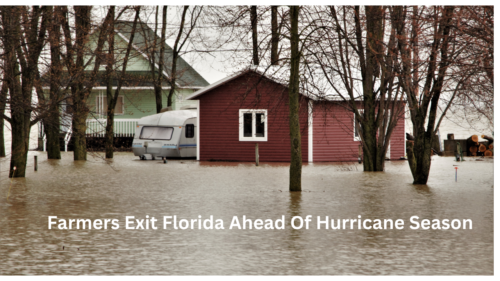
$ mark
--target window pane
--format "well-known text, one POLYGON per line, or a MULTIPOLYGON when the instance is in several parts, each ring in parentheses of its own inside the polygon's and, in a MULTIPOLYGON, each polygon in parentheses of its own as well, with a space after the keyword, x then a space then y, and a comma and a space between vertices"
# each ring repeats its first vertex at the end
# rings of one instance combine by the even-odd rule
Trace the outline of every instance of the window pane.
MULTIPOLYGON (((361 129, 361 124, 355 116, 354 115, 355 120, 354 133, 354 137, 358 138, 360 137, 360 133, 362 128, 361 129)), ((360 112, 361 119, 362 118, 364 117, 364 112, 360 112)))
POLYGON ((173 130, 173 128, 169 127, 143 127, 140 138, 143 139, 150 139, 157 140, 155 139, 164 140, 170 140, 172 136, 173 130))
POLYGON ((123 114, 123 96, 119 96, 116 103, 115 108, 115 114, 123 114))
POLYGON ((244 113, 243 116, 243 121, 244 137, 252 137, 252 113, 244 113))
MULTIPOLYGON (((107 97, 102 95, 96 97, 97 103, 97 110, 98 114, 107 114, 108 106, 107 101, 107 97)), ((114 113, 117 114, 123 114, 123 96, 119 96, 116 103, 114 113)))
POLYGON ((256 113, 256 137, 265 137, 265 118, 264 113, 256 113))
POLYGON ((185 137, 188 138, 193 138, 194 136, 194 125, 192 124, 187 124, 185 128, 185 137))
POLYGON ((97 103, 96 104, 97 108, 96 109, 97 114, 101 114, 103 115, 107 113, 107 99, 105 96, 99 95, 96 98, 97 103))

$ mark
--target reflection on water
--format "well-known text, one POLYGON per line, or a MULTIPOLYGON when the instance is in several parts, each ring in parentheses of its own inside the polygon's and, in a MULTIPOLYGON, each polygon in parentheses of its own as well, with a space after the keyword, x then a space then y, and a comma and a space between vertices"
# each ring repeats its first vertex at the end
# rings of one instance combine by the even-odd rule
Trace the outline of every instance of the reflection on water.
POLYGON ((44 153, 30 152, 30 161, 35 153, 39 155, 39 172, 33 172, 29 166, 26 179, 7 179, 8 159, 1 159, 0 188, 0 274, 275 274, 343 274, 493 274, 493 160, 469 161, 458 164, 458 182, 455 181, 454 159, 434 157, 429 185, 414 185, 406 161, 387 162, 385 173, 363 173, 359 164, 310 164, 303 167, 303 193, 288 192, 288 165, 280 163, 263 163, 258 167, 251 163, 199 162, 192 160, 170 160, 166 165, 159 161, 139 161, 129 153, 118 153, 112 162, 106 163, 99 157, 74 163, 71 153, 63 153, 63 160, 45 160, 44 153), (356 229, 317 229, 317 216, 333 219, 404 219, 406 228, 400 230, 356 229), (119 219, 120 229, 48 230, 48 216, 70 219, 119 219), (473 230, 411 230, 409 220, 413 215, 423 219, 472 219, 473 230), (162 216, 175 216, 179 219, 213 218, 224 220, 225 230, 185 229, 163 229, 162 216), (228 229, 233 216, 244 217, 252 219, 279 219, 285 215, 285 229, 228 229), (143 219, 147 216, 157 218, 158 230, 125 230, 125 215, 143 219), (312 215, 310 229, 293 229, 290 224, 291 217, 304 217, 312 215))

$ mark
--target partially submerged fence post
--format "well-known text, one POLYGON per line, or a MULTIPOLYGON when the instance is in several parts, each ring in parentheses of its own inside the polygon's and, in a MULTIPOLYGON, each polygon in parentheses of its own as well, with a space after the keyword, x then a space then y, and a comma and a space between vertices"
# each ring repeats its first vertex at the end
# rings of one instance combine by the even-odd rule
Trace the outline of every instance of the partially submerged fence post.
POLYGON ((37 157, 35 154, 34 159, 34 171, 37 171, 38 170, 37 157))
POLYGON ((358 163, 361 164, 362 162, 362 145, 359 145, 358 148, 358 163))
POLYGON ((255 148, 255 156, 256 166, 259 166, 259 145, 260 144, 256 143, 255 148))

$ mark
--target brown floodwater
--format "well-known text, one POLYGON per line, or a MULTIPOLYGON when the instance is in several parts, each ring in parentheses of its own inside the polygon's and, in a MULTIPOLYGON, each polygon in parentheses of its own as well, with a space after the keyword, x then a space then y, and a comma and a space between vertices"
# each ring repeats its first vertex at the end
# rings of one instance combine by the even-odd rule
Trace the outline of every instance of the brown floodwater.
POLYGON ((411 185, 412 178, 406 161, 386 162, 386 173, 362 173, 362 166, 356 163, 305 164, 303 168, 302 193, 288 193, 288 165, 284 163, 263 163, 258 167, 251 163, 201 162, 193 160, 141 161, 130 153, 118 153, 110 164, 98 157, 89 156, 89 162, 73 162, 71 153, 63 153, 63 160, 46 160, 46 153, 30 152, 27 178, 10 180, 7 176, 8 159, 1 159, 0 206, 0 275, 108 274, 181 275, 267 275, 271 274, 292 275, 404 274, 409 275, 488 275, 493 274, 493 193, 493 159, 476 160, 472 158, 460 163, 455 162, 453 157, 433 157, 430 180, 427 185, 411 185), (357 229, 356 224, 346 229, 317 229, 317 216, 338 219, 403 219, 404 229, 357 229), (56 216, 60 219, 118 219, 117 229, 65 229, 48 229, 48 216, 56 216), (163 216, 175 216, 179 219, 221 219, 225 229, 195 229, 163 229, 163 216), (424 219, 472 220, 473 229, 411 229, 411 216, 419 216, 419 223, 424 219), (229 229, 233 216, 276 221, 284 216, 284 229, 229 229), (157 229, 126 229, 126 215, 140 219, 155 217, 157 229), (290 223, 292 217, 305 218, 309 215, 313 218, 309 228, 294 229, 290 223), (33 172, 33 155, 39 156, 39 171, 33 172), (458 168, 458 179, 455 183, 455 164, 458 168))

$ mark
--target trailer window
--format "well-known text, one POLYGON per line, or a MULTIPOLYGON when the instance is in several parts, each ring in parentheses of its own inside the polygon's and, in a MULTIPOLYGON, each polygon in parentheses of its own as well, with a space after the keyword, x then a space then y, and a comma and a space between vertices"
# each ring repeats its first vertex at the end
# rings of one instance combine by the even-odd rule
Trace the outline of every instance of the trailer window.
POLYGON ((185 128, 185 137, 188 138, 193 138, 194 136, 194 124, 187 124, 185 128))
POLYGON ((164 140, 170 140, 172 136, 173 132, 173 128, 171 127, 143 127, 141 132, 140 139, 164 140))
POLYGON ((267 109, 239 109, 239 124, 240 122, 239 131, 239 141, 267 141, 267 109))

